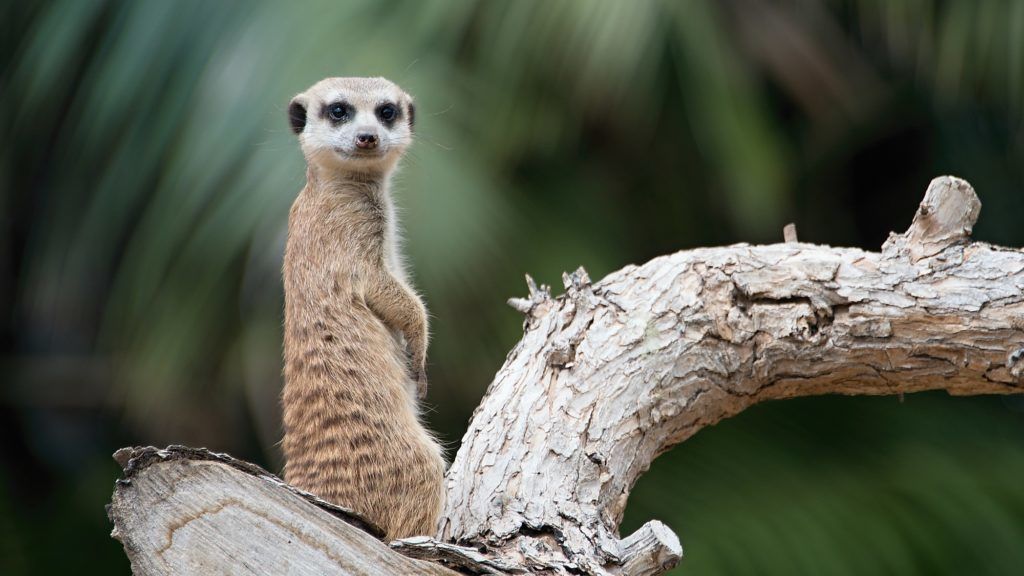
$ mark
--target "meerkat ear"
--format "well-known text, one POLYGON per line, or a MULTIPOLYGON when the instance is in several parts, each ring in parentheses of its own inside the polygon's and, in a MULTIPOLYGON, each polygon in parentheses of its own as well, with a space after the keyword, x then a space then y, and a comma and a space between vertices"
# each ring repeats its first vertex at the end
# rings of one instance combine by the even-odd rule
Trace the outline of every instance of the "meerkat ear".
POLYGON ((297 135, 302 133, 306 124, 307 118, 307 108, 304 96, 300 95, 292 99, 289 105, 288 111, 289 121, 293 132, 297 135))
POLYGON ((408 122, 410 127, 410 131, 414 130, 415 118, 415 106, 411 100, 407 105, 408 115, 408 122))

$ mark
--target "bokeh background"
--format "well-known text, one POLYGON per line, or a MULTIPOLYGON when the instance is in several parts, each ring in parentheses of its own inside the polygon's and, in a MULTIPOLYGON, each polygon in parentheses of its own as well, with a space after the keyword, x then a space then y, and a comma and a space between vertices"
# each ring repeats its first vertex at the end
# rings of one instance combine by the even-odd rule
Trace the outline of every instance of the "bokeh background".
MULTIPOLYGON (((130 568, 103 512, 119 472, 109 455, 121 445, 180 443, 207 446, 281 470, 279 409, 282 296, 279 276, 288 207, 305 180, 301 156, 284 116, 289 97, 326 75, 384 75, 418 98, 418 139, 396 181, 414 274, 434 318, 429 421, 454 450, 487 384, 521 334, 521 317, 503 302, 526 291, 523 273, 559 287, 560 272, 584 265, 595 279, 623 266, 677 250, 731 242, 780 242, 783 224, 796 221, 802 241, 877 249, 890 230, 904 231, 931 177, 949 172, 970 180, 984 201, 976 238, 1013 247, 1024 244, 1024 2, 908 0, 812 1, 444 1, 68 0, 25 2, 3 1, 0 19, 0 574, 127 574, 130 568)), ((1024 403, 1012 398, 957 398, 929 394, 895 398, 815 398, 760 406, 702 433, 660 458, 635 489, 622 531, 659 517, 680 533, 688 554, 677 574, 1010 574, 1024 567, 1024 403)))

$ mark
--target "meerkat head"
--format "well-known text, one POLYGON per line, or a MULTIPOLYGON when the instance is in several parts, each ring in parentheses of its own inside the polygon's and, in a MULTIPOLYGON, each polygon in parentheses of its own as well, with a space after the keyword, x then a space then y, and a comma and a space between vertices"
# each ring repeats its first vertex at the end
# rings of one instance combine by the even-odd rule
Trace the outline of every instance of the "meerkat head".
POLYGON ((329 78, 322 80, 291 100, 288 113, 292 130, 298 135, 302 149, 308 163, 336 172, 365 174, 384 173, 392 169, 412 141, 414 114, 412 98, 396 85, 383 78, 351 78, 329 78))

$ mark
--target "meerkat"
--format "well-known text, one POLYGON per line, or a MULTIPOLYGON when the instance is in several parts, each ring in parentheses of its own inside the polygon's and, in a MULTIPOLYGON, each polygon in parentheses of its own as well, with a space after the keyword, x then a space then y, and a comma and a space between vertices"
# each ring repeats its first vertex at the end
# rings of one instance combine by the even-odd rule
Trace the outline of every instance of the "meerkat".
POLYGON ((434 534, 443 503, 444 460, 438 442, 420 421, 419 404, 428 389, 425 368, 429 326, 424 304, 408 283, 398 243, 398 227, 389 187, 392 172, 412 140, 414 117, 413 98, 384 78, 327 78, 292 99, 287 110, 292 130, 297 134, 307 163, 307 182, 291 207, 283 271, 285 294, 283 419, 286 482, 360 513, 382 527, 389 539, 434 534))

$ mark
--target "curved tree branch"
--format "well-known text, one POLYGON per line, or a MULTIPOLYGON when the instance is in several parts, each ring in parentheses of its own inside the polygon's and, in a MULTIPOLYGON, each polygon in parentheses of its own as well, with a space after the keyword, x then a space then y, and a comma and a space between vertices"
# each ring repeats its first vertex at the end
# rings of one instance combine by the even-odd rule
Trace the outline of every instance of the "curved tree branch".
POLYGON ((509 564, 545 566, 557 572, 655 574, 677 561, 681 552, 675 539, 664 537, 637 552, 635 541, 647 541, 663 527, 649 523, 637 534, 620 541, 616 532, 631 488, 656 456, 704 428, 764 400, 823 394, 899 394, 940 388, 952 394, 999 394, 1023 392, 1021 351, 1024 341, 1024 252, 967 242, 981 206, 972 188, 962 180, 944 176, 933 181, 908 232, 890 237, 880 253, 796 243, 761 246, 740 245, 682 252, 618 271, 594 285, 582 269, 563 278, 567 293, 556 300, 532 285, 530 298, 509 302, 526 314, 526 333, 496 377, 470 425, 447 477, 448 500, 439 537, 466 544, 483 544, 509 564), (660 559, 637 566, 637 554, 660 559))
POLYGON ((421 537, 391 543, 390 551, 353 524, 353 516, 295 491, 267 474, 207 453, 179 459, 151 449, 124 453, 127 480, 119 482, 110 514, 135 568, 146 574, 188 573, 200 560, 207 571, 244 574, 235 559, 242 551, 274 553, 273 547, 252 548, 250 534, 267 534, 295 567, 312 557, 307 573, 380 574, 452 573, 436 563, 464 573, 517 573, 649 575, 661 573, 679 561, 682 551, 675 533, 655 520, 623 539, 616 533, 631 488, 655 457, 704 428, 761 401, 819 394, 899 394, 940 388, 956 395, 1024 392, 1024 252, 969 241, 981 203, 963 180, 944 176, 933 181, 907 233, 890 236, 880 253, 797 243, 795 230, 787 233, 788 243, 765 246, 739 245, 682 252, 623 269, 593 285, 582 269, 563 277, 567 293, 557 299, 528 279, 530 297, 509 302, 526 315, 524 338, 509 355, 475 414, 446 479, 448 497, 437 540, 421 537), (291 534, 302 535, 302 553, 281 544, 291 534), (356 564, 353 554, 373 560, 356 564))

